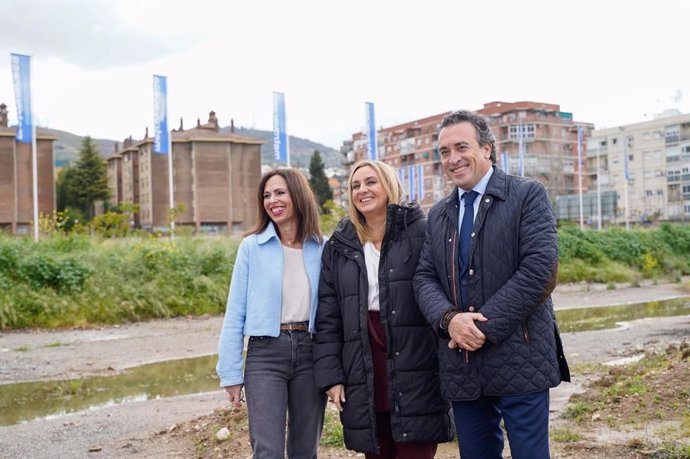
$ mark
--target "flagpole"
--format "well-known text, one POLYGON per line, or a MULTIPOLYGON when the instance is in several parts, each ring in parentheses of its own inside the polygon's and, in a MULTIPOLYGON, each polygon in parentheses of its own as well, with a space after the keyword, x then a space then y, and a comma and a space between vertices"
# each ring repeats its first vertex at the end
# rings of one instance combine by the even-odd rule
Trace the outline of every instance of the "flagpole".
MULTIPOLYGON (((37 167, 37 150, 36 127, 36 123, 34 117, 32 96, 29 99, 29 112, 31 117, 32 155, 32 167, 33 207, 34 229, 34 238, 37 243, 39 239, 39 220, 38 197, 38 188, 37 184, 38 180, 37 167)), ((32 79, 31 73, 31 61, 29 58, 29 91, 30 91, 32 79)))
POLYGON ((629 163, 627 147, 627 136, 623 135, 623 140, 624 178, 624 195, 625 211, 625 220, 626 230, 629 230, 629 208, 628 183, 630 178, 629 163))
POLYGON ((582 127, 579 127, 577 139, 578 139, 577 149, 578 157, 578 171, 579 193, 579 208, 580 226, 580 230, 584 229, 583 201, 582 176, 582 142, 583 132, 582 127))
POLYGON ((626 230, 629 230, 629 214, 628 193, 628 181, 626 178, 624 181, 624 194, 625 216, 625 224, 626 230))
POLYGON ((290 149, 289 132, 287 128, 287 118, 286 109, 284 106, 284 112, 285 110, 284 117, 285 134, 286 152, 286 163, 288 168, 292 167, 291 166, 290 149))
MULTIPOLYGON (((168 156, 169 182, 169 202, 170 212, 171 240, 174 240, 175 236, 175 222, 176 216, 174 200, 174 192, 173 161, 172 138, 172 131, 168 130, 168 143, 167 147, 169 152, 168 156)), ((166 100, 166 119, 169 113, 169 108, 167 100, 166 100)), ((166 99, 167 99, 167 80, 166 82, 166 99)), ((166 127, 169 127, 167 121, 166 122, 166 127)))
POLYGON ((598 222, 597 226, 598 230, 602 230, 602 223, 601 200, 601 187, 600 164, 600 153, 598 148, 597 150, 596 164, 597 176, 597 214, 598 222))

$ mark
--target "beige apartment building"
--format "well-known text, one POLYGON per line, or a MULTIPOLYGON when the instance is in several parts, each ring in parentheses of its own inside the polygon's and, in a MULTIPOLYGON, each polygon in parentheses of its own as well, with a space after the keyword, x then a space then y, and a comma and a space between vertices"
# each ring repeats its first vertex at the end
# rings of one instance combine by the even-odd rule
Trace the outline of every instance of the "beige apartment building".
MULTIPOLYGON (((0 106, 0 230, 6 231, 16 234, 31 234, 34 215, 33 209, 32 144, 16 142, 16 127, 8 127, 8 114, 7 107, 3 102, 0 106)), ((57 137, 45 134, 39 127, 36 131, 38 190, 38 213, 51 214, 55 209, 54 152, 54 143, 57 137)))
POLYGON ((653 220, 690 220, 690 115, 672 111, 656 116, 653 120, 593 131, 588 143, 587 156, 587 168, 589 172, 592 190, 596 189, 598 179, 600 191, 615 191, 618 197, 614 224, 623 224, 626 220, 626 201, 628 223, 641 223, 653 220), (627 158, 628 178, 626 185, 626 154, 627 158))
MULTIPOLYGON (((179 129, 172 131, 171 140, 172 145, 174 202, 176 206, 182 204, 184 210, 176 215, 176 225, 191 226, 198 232, 219 232, 243 230, 251 226, 257 217, 256 190, 261 177, 261 141, 232 133, 227 134, 220 131, 215 112, 210 112, 209 121, 203 125, 198 122, 196 128, 185 130, 181 122, 179 129)), ((123 149, 108 159, 109 184, 113 197, 111 205, 127 202, 139 205, 139 213, 133 216, 133 224, 145 229, 154 230, 167 228, 169 216, 168 156, 153 153, 154 138, 148 137, 148 132, 143 141, 135 142, 128 138, 123 145, 123 149)))
MULTIPOLYGON (((593 128, 592 123, 574 123, 572 114, 560 111, 559 105, 534 102, 490 102, 477 112, 486 118, 497 139, 497 166, 502 168, 501 153, 507 153, 509 160, 508 172, 517 176, 519 157, 519 132, 523 132, 524 174, 545 184, 553 200, 557 194, 577 193, 579 189, 578 158, 577 145, 578 127, 583 127, 582 157, 584 162, 586 151, 586 140, 593 128)), ((448 112, 439 114, 379 130, 377 139, 380 159, 397 169, 410 198, 419 202, 425 210, 451 191, 453 185, 444 175, 437 144, 440 125, 443 118, 448 112)), ((341 151, 346 155, 345 165, 350 164, 367 156, 367 142, 364 133, 355 133, 350 141, 345 142, 341 151)), ((588 178, 583 169, 583 189, 587 190, 588 178)))

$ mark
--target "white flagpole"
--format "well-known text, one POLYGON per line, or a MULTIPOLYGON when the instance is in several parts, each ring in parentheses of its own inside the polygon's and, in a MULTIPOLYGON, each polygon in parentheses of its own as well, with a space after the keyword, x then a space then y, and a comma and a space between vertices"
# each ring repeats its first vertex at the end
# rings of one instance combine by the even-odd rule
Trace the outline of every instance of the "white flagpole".
MULTIPOLYGON (((32 170, 33 192, 33 207, 34 229, 34 238, 37 243, 39 239, 39 223, 38 192, 38 188, 37 184, 38 180, 37 169, 37 150, 36 127, 36 121, 33 112, 33 104, 32 97, 30 97, 29 106, 29 111, 32 122, 32 170)), ((29 90, 30 92, 32 78, 30 70, 29 73, 29 90)), ((29 70, 31 67, 31 62, 29 59, 29 70)))
POLYGON ((584 230, 583 200, 583 192, 582 183, 583 179, 582 174, 582 166, 583 162, 582 157, 582 146, 583 128, 579 126, 578 131, 577 142, 578 164, 578 171, 579 193, 579 208, 580 226, 580 230, 584 230))
MULTIPOLYGON (((173 161, 172 138, 172 130, 168 128, 168 143, 167 147, 169 152, 168 156, 169 182, 169 203, 171 218, 170 217, 171 233, 171 239, 174 240, 175 236, 175 222, 176 216, 174 200, 174 190, 173 161)), ((169 112, 169 107, 167 99, 166 101, 166 118, 168 118, 169 112)), ((166 122, 166 127, 169 127, 169 118, 166 122)), ((167 80, 166 82, 166 100, 167 98, 167 80)))
POLYGON ((629 205, 628 186, 628 182, 630 177, 629 170, 628 158, 627 145, 627 136, 624 135, 623 137, 624 173, 624 190, 625 216, 625 220, 626 230, 629 230, 629 205))
POLYGON ((625 224, 626 230, 629 230, 629 213, 628 192, 628 181, 626 178, 624 181, 624 194, 625 216, 625 224))
POLYGON ((601 199, 601 186, 600 163, 600 154, 597 148, 596 166, 597 174, 597 215, 598 221, 597 226, 598 230, 602 230, 602 222, 601 199))

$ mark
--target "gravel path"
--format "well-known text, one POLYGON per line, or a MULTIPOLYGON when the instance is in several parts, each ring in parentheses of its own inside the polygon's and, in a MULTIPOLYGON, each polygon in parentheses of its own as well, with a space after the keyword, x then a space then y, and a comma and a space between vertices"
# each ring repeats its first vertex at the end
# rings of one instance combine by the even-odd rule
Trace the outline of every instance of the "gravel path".
MULTIPOLYGON (((222 317, 203 317, 166 320, 87 330, 1 332, 0 337, 0 385, 18 382, 68 378, 109 373, 151 362, 209 355, 216 352, 222 317)), ((178 445, 166 443, 168 436, 155 435, 176 424, 211 412, 225 403, 223 391, 114 405, 0 428, 0 458, 44 458, 183 457, 186 451, 178 445)), ((624 328, 592 332, 569 333, 562 336, 570 364, 608 361, 624 357, 638 349, 653 347, 664 348, 668 343, 679 342, 690 334, 690 316, 680 317, 645 319, 627 323, 624 328)), ((677 290, 677 284, 649 285, 638 288, 620 287, 608 291, 605 286, 560 285, 554 295, 555 308, 598 306, 666 299, 687 295, 677 290)), ((571 393, 579 389, 579 380, 571 384, 563 384, 552 392, 552 410, 554 414, 563 407, 571 393)))

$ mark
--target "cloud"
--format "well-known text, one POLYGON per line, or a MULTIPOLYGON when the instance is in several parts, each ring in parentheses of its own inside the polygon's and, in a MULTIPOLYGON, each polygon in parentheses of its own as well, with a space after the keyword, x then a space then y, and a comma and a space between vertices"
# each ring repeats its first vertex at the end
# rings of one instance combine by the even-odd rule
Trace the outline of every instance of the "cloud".
MULTIPOLYGON (((193 47, 203 38, 200 33, 183 38, 181 33, 160 34, 166 24, 151 21, 148 28, 138 27, 124 17, 122 8, 118 9, 116 4, 102 1, 75 0, 69 1, 41 0, 2 0, 0 7, 0 50, 29 54, 43 58, 51 57, 87 70, 97 70, 145 63, 193 47)), ((129 14, 136 15, 138 10, 134 7, 129 10, 129 14)))

